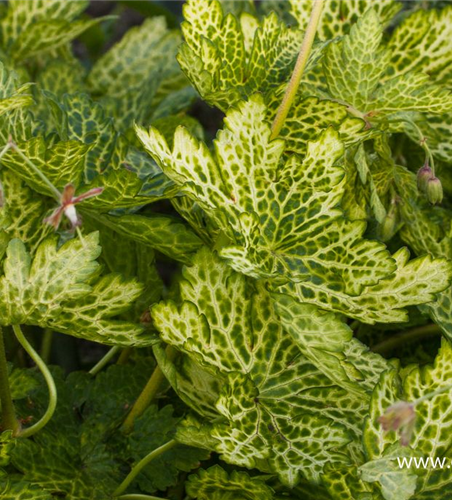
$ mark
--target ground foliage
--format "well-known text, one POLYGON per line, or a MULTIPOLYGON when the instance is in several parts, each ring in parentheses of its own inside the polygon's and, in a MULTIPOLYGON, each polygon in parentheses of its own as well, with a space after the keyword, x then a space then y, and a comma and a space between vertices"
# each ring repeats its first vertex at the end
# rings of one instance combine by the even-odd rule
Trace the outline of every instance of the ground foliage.
POLYGON ((128 487, 127 493, 179 500, 442 500, 452 496, 452 469, 399 469, 395 457, 452 457, 452 388, 452 214, 450 206, 452 153, 452 6, 446 2, 327 0, 300 89, 277 138, 270 129, 295 64, 311 10, 312 0, 275 1, 186 0, 181 23, 163 8, 130 1, 146 18, 116 41, 112 36, 127 2, 117 2, 111 16, 92 17, 86 1, 12 0, 0 6, 0 257, 0 318, 12 363, 8 367, 12 396, 23 427, 39 419, 47 405, 47 389, 36 368, 26 368, 9 327, 20 324, 36 345, 51 331, 124 350, 119 362, 94 375, 82 370, 66 374, 58 367, 52 368, 58 391, 58 408, 48 424, 30 439, 13 436, 7 429, 0 436, 0 500, 109 500, 135 464, 173 438, 178 443, 147 465, 128 487), (384 433, 377 419, 398 400, 414 401, 434 391, 443 391, 416 406, 416 420, 409 446, 402 446, 395 432, 384 433), (157 365, 164 375, 156 397, 127 432, 122 424, 157 365), (445 189, 443 201, 433 206, 415 178, 427 160, 445 189), (402 331, 407 334, 399 357, 387 360, 381 347, 402 331), (434 339, 419 346, 409 332, 434 331, 443 338, 438 353, 434 339), (64 213, 59 225, 43 223, 60 204, 64 213), (58 195, 69 186, 72 196, 69 210, 58 195))

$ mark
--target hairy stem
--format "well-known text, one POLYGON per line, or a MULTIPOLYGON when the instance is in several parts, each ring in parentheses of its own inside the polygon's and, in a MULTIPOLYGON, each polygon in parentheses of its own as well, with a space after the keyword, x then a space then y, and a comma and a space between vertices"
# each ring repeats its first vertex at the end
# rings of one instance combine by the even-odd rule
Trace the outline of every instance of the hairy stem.
MULTIPOLYGON (((161 385, 165 381, 165 377, 158 364, 146 385, 127 416, 122 427, 125 433, 130 433, 133 428, 135 420, 148 408, 160 389, 161 385)), ((169 345, 166 349, 166 355, 171 362, 175 356, 177 351, 169 345)))
POLYGON ((35 363, 45 379, 49 392, 49 402, 48 407, 42 418, 35 424, 28 428, 22 430, 19 435, 21 437, 29 437, 35 434, 45 426, 53 416, 57 402, 57 393, 55 383, 51 374, 47 366, 25 337, 21 329, 20 325, 13 325, 14 332, 19 342, 35 363))
POLYGON ((14 405, 12 400, 9 382, 6 354, 4 340, 3 331, 0 325, 0 391, 1 413, 1 425, 3 430, 12 430, 15 435, 19 429, 19 423, 16 418, 14 405))
POLYGON ((89 374, 94 376, 102 370, 115 356, 120 350, 120 347, 116 346, 113 346, 99 361, 89 372, 89 374))
POLYGON ((136 464, 124 480, 116 490, 113 494, 114 498, 122 494, 146 465, 159 456, 176 445, 178 443, 174 440, 172 440, 158 448, 154 450, 136 464))
POLYGON ((10 138, 9 144, 11 149, 15 151, 24 161, 41 179, 47 186, 52 193, 55 199, 60 203, 62 194, 60 192, 45 175, 17 146, 10 138))
POLYGON ((411 342, 422 339, 427 337, 436 336, 440 333, 440 329, 435 323, 412 329, 395 335, 377 344, 371 348, 372 351, 380 354, 384 354, 389 352, 396 348, 406 344, 407 342, 411 342))
POLYGON ((275 139, 280 132, 294 100, 305 68, 310 54, 323 8, 324 0, 314 0, 311 14, 294 70, 289 83, 287 87, 281 104, 278 110, 272 126, 271 139, 275 139))

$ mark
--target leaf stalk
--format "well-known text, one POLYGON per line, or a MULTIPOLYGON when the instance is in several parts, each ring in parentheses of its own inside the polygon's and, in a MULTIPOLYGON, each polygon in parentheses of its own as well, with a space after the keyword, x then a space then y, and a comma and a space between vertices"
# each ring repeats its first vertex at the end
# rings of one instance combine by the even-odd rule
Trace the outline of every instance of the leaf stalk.
POLYGON ((153 460, 165 452, 174 447, 178 442, 174 440, 170 440, 170 441, 166 443, 158 448, 154 450, 142 459, 135 465, 127 476, 124 480, 115 491, 113 494, 114 498, 122 494, 146 465, 147 465, 153 460))
MULTIPOLYGON (((146 385, 131 409, 124 422, 122 428, 125 433, 130 433, 133 429, 135 421, 149 406, 156 396, 161 386, 165 379, 165 376, 159 366, 157 365, 146 385)), ((176 355, 177 351, 169 345, 166 349, 166 354, 169 360, 172 361, 176 355)))
POLYGON ((307 26, 302 44, 295 67, 281 103, 279 107, 271 128, 271 140, 275 139, 279 134, 287 117, 294 100, 300 84, 301 79, 309 57, 315 37, 320 18, 323 10, 324 0, 314 0, 310 18, 307 26))
POLYGON ((118 346, 114 346, 109 350, 89 372, 90 375, 94 376, 98 374, 116 355, 120 350, 121 348, 118 346))

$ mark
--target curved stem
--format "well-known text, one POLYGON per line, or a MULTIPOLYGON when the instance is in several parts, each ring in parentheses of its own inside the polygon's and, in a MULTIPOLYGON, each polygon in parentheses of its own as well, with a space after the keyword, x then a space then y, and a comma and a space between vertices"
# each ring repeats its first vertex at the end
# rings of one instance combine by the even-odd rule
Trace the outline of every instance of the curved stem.
POLYGON ((120 350, 120 346, 113 346, 99 361, 89 372, 89 374, 94 376, 104 368, 120 350))
POLYGON ((49 362, 52 346, 53 335, 53 331, 47 328, 46 328, 44 332, 44 333, 41 345, 40 354, 42 359, 46 364, 49 362))
POLYGON ((301 79, 302 75, 307 63, 315 37, 318 25, 324 5, 324 0, 314 0, 314 2, 309 22, 305 32, 304 38, 302 44, 292 76, 286 90, 281 104, 278 110, 272 126, 271 139, 276 138, 281 130, 285 120, 292 105, 296 95, 301 79))
POLYGON ((0 391, 1 413, 1 424, 3 430, 12 430, 14 435, 19 431, 19 423, 16 418, 14 405, 11 394, 8 374, 6 354, 2 327, 0 325, 0 391))
POLYGON ((422 339, 428 337, 438 335, 441 331, 439 327, 435 324, 432 324, 412 329, 395 335, 377 344, 371 348, 371 351, 381 354, 384 354, 408 342, 422 339))
POLYGON ((114 497, 121 495, 127 488, 146 465, 148 465, 151 461, 159 456, 176 445, 177 443, 174 439, 165 444, 150 453, 136 464, 121 484, 115 491, 113 494, 114 497))
MULTIPOLYGON (((133 428, 135 420, 146 410, 156 396, 161 386, 165 379, 165 376, 159 366, 157 365, 149 380, 130 411, 125 420, 122 428, 125 433, 130 433, 133 428)), ((170 346, 167 346, 166 351, 167 358, 171 361, 176 355, 177 351, 170 346)))
POLYGON ((56 407, 57 401, 57 393, 55 383, 49 369, 25 337, 21 329, 20 325, 13 325, 14 332, 19 342, 35 363, 45 379, 49 392, 49 402, 47 410, 41 419, 34 425, 21 431, 19 435, 21 437, 30 437, 43 428, 49 421, 52 417, 56 407))

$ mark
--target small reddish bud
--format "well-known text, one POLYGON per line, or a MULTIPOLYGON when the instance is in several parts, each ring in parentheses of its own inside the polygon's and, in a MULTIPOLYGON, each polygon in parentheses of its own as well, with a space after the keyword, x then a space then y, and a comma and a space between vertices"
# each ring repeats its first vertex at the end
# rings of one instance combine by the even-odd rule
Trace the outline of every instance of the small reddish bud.
POLYGON ((417 183, 419 191, 425 193, 427 192, 427 187, 429 180, 433 178, 433 172, 427 162, 422 168, 420 168, 417 174, 417 183))
POLYGON ((408 446, 412 436, 414 429, 416 416, 414 404, 403 401, 400 401, 389 407, 385 412, 384 415, 380 416, 378 420, 385 432, 394 431, 399 431, 401 440, 401 446, 408 446))
POLYGON ((441 182, 437 177, 432 177, 427 184, 427 196, 430 203, 435 205, 441 203, 443 196, 443 190, 441 182))

